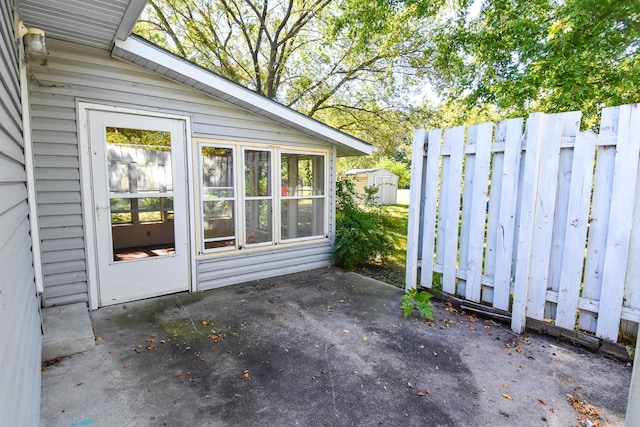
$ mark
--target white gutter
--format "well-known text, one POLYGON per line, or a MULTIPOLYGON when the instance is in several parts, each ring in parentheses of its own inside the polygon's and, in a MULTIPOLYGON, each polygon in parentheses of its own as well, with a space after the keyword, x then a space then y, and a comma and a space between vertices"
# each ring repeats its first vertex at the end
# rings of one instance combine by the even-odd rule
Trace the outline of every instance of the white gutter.
MULTIPOLYGON (((19 52, 19 73, 23 137, 27 192, 29 211, 30 232, 32 248, 33 263, 35 278, 36 289, 38 294, 42 294, 44 290, 43 283, 41 252, 38 221, 37 206, 35 186, 35 172, 33 157, 33 144, 31 130, 31 120, 29 104, 29 85, 25 52, 22 40, 18 40, 19 52)), ((16 13, 16 15, 16 26, 18 21, 16 13)))

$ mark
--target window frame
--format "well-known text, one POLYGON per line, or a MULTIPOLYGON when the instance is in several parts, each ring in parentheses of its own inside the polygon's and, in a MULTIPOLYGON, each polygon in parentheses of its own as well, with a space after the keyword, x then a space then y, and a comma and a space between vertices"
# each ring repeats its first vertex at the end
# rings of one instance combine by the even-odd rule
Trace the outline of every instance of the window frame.
POLYGON ((330 204, 332 199, 329 193, 330 187, 330 166, 331 152, 330 148, 282 146, 277 144, 224 140, 208 138, 194 138, 193 142, 195 161, 197 169, 193 172, 197 175, 195 181, 197 185, 193 195, 196 208, 194 221, 197 226, 198 243, 196 242, 197 255, 205 257, 231 253, 246 250, 262 250, 281 245, 289 245, 302 242, 317 241, 325 241, 329 239, 330 204), (203 158, 202 153, 202 147, 231 149, 233 153, 234 198, 233 198, 235 237, 235 245, 224 247, 205 249, 204 226, 204 213, 203 204, 205 200, 202 171, 203 158), (323 195, 299 196, 281 196, 282 180, 281 171, 283 154, 292 154, 316 156, 322 156, 324 180, 323 187, 323 195), (299 199, 324 199, 321 222, 322 233, 310 236, 287 239, 283 239, 281 235, 282 220, 281 215, 281 204, 283 200, 296 200, 299 199), (270 152, 270 196, 246 196, 245 177, 245 151, 263 151, 270 152), (271 241, 256 243, 246 243, 246 201, 251 200, 267 200, 271 200, 271 241))
MULTIPOLYGON (((290 154, 316 156, 322 156, 323 160, 323 195, 295 196, 283 196, 280 190, 278 194, 278 244, 285 244, 310 240, 315 240, 323 238, 328 238, 328 206, 330 198, 328 194, 329 190, 329 178, 328 174, 329 170, 327 164, 328 152, 321 151, 298 150, 291 148, 278 149, 278 171, 280 172, 282 165, 282 154, 290 154), (282 228, 281 203, 285 200, 308 200, 319 199, 324 200, 323 208, 322 229, 321 234, 315 234, 310 236, 290 238, 284 239, 281 234, 282 228)), ((277 188, 282 189, 283 186, 281 173, 278 173, 278 177, 277 188)))
POLYGON ((241 192, 239 194, 242 200, 242 247, 248 248, 264 246, 273 246, 277 240, 275 235, 276 223, 275 201, 276 197, 275 190, 274 169, 275 150, 267 147, 251 146, 242 145, 240 157, 242 163, 240 169, 242 176, 241 192), (269 191, 270 195, 266 196, 247 196, 246 191, 246 176, 245 172, 246 164, 246 158, 245 153, 248 151, 260 151, 269 153, 269 191), (269 221, 271 229, 271 237, 269 241, 254 243, 248 243, 247 238, 248 235, 246 225, 246 205, 247 201, 261 201, 266 200, 271 201, 271 209, 268 215, 270 215, 269 221))
POLYGON ((238 250, 240 239, 239 233, 238 196, 237 190, 238 172, 236 165, 238 147, 230 144, 225 144, 207 141, 197 141, 197 161, 198 187, 197 196, 199 209, 197 213, 198 217, 197 221, 200 228, 199 232, 200 238, 198 244, 200 254, 205 254, 238 250), (218 200, 233 200, 233 222, 235 234, 227 237, 233 237, 235 241, 233 246, 213 248, 206 248, 207 239, 205 238, 204 215, 204 203, 209 200, 205 200, 203 189, 204 189, 202 171, 203 163, 202 148, 206 147, 232 150, 233 172, 233 192, 234 196, 231 198, 226 197, 218 200))

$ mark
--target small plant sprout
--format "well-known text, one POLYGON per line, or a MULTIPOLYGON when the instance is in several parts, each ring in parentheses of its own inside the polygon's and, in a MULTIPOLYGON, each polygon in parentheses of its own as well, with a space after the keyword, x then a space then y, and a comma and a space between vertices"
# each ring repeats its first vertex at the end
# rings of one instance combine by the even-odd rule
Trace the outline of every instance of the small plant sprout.
POLYGON ((403 298, 401 308, 405 317, 410 316, 414 308, 417 308, 421 317, 433 320, 433 310, 431 301, 432 295, 428 292, 424 291, 420 291, 417 289, 408 289, 403 298))

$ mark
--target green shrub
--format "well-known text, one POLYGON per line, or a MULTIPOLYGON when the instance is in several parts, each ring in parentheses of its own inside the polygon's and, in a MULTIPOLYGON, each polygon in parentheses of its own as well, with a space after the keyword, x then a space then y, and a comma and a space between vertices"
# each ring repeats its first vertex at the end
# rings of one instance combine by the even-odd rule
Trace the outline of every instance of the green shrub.
POLYGON ((352 180, 341 179, 336 182, 336 239, 333 254, 337 265, 348 271, 352 271, 357 266, 374 261, 378 258, 384 259, 389 255, 393 254, 395 250, 392 238, 386 229, 386 220, 384 214, 379 206, 371 205, 362 205, 357 202, 361 199, 356 194, 352 180))

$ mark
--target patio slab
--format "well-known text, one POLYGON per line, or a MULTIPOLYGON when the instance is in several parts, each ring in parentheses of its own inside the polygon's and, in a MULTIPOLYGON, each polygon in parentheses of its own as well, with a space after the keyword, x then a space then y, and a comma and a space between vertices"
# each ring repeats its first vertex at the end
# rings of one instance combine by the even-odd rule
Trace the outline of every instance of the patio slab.
POLYGON ((89 314, 97 339, 95 350, 65 358, 42 372, 42 426, 375 426, 511 426, 576 426, 579 414, 566 395, 592 405, 611 426, 622 426, 632 369, 624 364, 537 334, 514 335, 507 326, 463 313, 445 304, 435 303, 435 321, 425 322, 416 316, 404 318, 399 308, 404 290, 339 269, 327 268, 193 294, 178 294, 104 308, 89 314))

